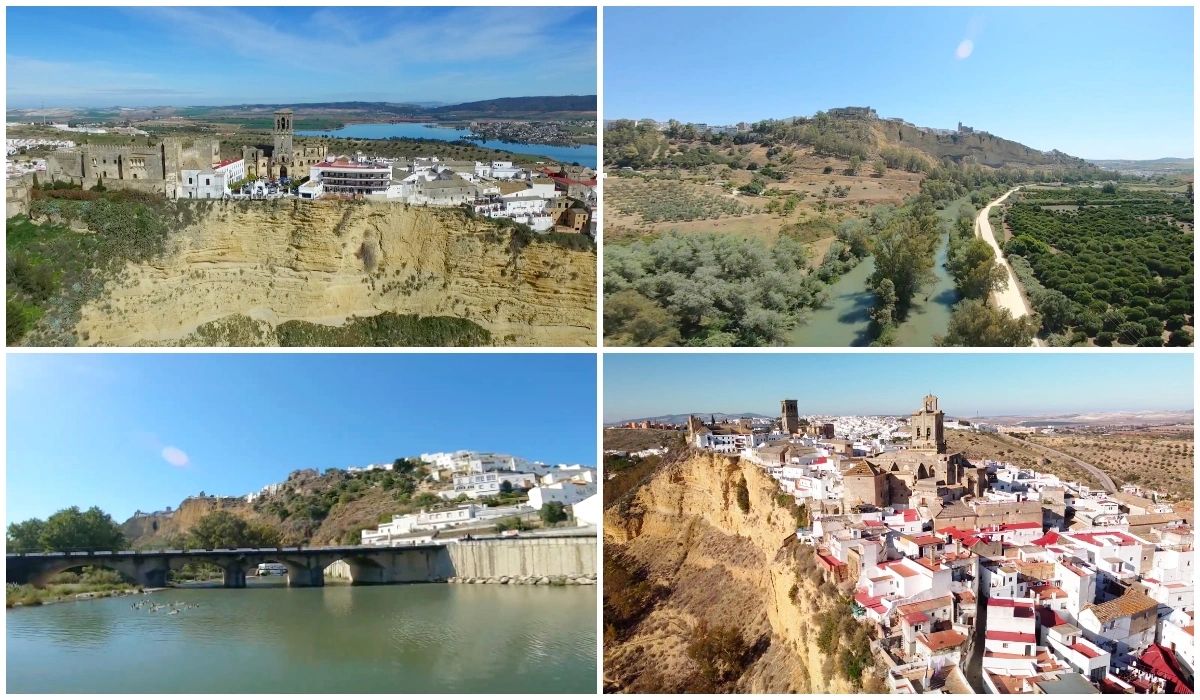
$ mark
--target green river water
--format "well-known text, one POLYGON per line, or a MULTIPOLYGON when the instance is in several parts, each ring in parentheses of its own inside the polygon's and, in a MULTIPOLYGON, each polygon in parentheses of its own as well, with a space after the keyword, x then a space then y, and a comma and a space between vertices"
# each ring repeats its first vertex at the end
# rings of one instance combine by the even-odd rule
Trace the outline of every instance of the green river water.
MULTIPOLYGON (((873 258, 868 257, 828 287, 829 300, 825 306, 811 312, 809 319, 791 331, 788 345, 800 347, 859 347, 869 345, 870 312, 874 301, 873 294, 867 290, 867 280, 875 270, 873 258)), ((906 347, 928 347, 933 345, 934 336, 945 334, 953 306, 959 299, 952 277, 945 266, 948 250, 948 236, 943 236, 935 257, 934 281, 917 296, 906 320, 897 328, 896 345, 906 347)), ((938 215, 949 225, 953 220, 950 214, 970 198, 962 198, 946 206, 938 215)))
POLYGON ((596 691, 596 586, 545 587, 486 585, 417 584, 353 587, 346 585, 291 589, 277 585, 253 585, 245 589, 198 588, 172 589, 152 594, 13 609, 7 612, 7 692, 170 693, 340 692, 345 693, 482 692, 565 693, 596 691), (130 608, 136 600, 200 604, 173 615, 130 608))

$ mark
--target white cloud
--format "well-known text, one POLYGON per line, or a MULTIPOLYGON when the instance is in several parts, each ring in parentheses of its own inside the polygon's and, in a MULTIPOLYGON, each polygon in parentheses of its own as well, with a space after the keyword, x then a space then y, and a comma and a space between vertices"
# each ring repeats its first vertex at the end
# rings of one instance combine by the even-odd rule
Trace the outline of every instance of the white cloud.
POLYGON ((956 47, 955 55, 958 60, 964 60, 972 55, 974 48, 974 42, 970 39, 965 39, 956 47))
POLYGON ((164 460, 173 466, 178 467, 185 467, 189 465, 190 461, 188 455, 182 450, 173 446, 167 446, 162 449, 161 454, 164 460))

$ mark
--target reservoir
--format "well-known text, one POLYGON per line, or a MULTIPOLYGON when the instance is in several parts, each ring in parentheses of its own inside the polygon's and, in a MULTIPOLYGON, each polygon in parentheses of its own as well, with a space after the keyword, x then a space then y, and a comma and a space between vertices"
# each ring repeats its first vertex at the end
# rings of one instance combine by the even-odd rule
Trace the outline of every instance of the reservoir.
POLYGON ((592 693, 596 691, 596 586, 450 585, 437 583, 371 586, 328 585, 316 588, 288 588, 282 585, 254 584, 245 589, 177 588, 150 594, 13 609, 7 612, 7 692, 114 693, 312 693, 521 692, 592 693), (131 608, 136 601, 185 604, 177 615, 131 608))
MULTIPOLYGON (((467 138, 473 132, 434 124, 416 123, 369 123, 365 124, 348 124, 336 130, 296 130, 296 136, 349 138, 364 139, 413 138, 432 139, 442 141, 457 141, 467 138)), ((597 161, 597 145, 581 145, 577 147, 519 143, 494 140, 490 141, 471 141, 481 147, 523 154, 544 156, 565 164, 577 163, 595 169, 597 161)))

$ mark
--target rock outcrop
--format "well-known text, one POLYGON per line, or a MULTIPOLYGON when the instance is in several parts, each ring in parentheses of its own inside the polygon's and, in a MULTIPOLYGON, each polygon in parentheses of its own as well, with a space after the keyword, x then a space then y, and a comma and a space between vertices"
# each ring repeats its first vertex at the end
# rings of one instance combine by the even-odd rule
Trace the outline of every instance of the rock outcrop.
MULTIPOLYGON (((685 651, 701 621, 710 628, 736 628, 750 650, 731 690, 743 692, 849 693, 856 688, 833 672, 833 662, 816 647, 818 601, 828 596, 818 593, 819 577, 812 576, 811 550, 804 554, 794 543, 795 515, 776 502, 777 486, 761 468, 732 457, 689 451, 682 454, 605 509, 605 558, 618 557, 625 568, 635 569, 656 592, 657 602, 631 628, 606 630, 604 658, 606 690, 672 693, 695 689, 696 664, 685 651), (737 500, 743 478, 749 506, 744 513, 737 500)), ((606 597, 611 593, 606 562, 606 597)))
POLYGON ((386 312, 467 319, 490 331, 494 344, 583 346, 595 343, 595 252, 569 249, 540 240, 536 234, 524 246, 490 220, 472 219, 461 211, 372 202, 178 202, 177 219, 165 256, 147 263, 130 264, 106 285, 100 296, 83 307, 76 332, 81 343, 92 345, 185 345, 200 326, 230 318, 250 318, 261 331, 294 320, 329 326, 386 312))

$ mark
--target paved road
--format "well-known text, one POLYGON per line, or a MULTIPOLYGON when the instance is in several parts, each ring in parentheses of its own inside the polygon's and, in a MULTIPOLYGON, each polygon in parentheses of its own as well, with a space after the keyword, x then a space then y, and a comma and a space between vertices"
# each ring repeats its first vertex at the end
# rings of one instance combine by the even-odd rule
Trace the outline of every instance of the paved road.
POLYGON ((1115 493, 1118 490, 1113 479, 1101 469, 1089 463, 1083 461, 1073 456, 1051 448, 1024 440, 1010 435, 1009 438, 1027 447, 1072 463, 1088 471, 1100 481, 1101 485, 1111 493, 1115 493))
MULTIPOLYGON (((988 219, 992 207, 1000 204, 1020 187, 1010 190, 997 199, 991 202, 979 212, 975 224, 975 233, 991 246, 998 262, 1003 266, 1007 276, 1007 284, 1005 289, 993 292, 993 300, 997 306, 1008 310, 1014 319, 1031 315, 1032 311, 1022 292, 1019 284, 995 237, 988 219)), ((1041 341, 1035 337, 1031 345, 1038 348, 1042 345, 1041 341)))

